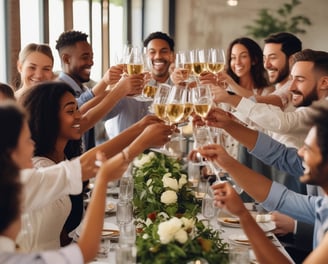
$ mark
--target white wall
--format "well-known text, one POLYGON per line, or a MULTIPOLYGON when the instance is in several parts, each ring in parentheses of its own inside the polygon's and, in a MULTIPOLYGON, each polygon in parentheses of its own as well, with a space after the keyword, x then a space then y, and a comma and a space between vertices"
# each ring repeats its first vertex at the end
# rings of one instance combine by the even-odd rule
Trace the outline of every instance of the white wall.
MULTIPOLYGON (((226 48, 231 41, 238 37, 245 36, 246 32, 245 26, 251 23, 257 16, 257 11, 262 8, 269 8, 275 11, 284 3, 292 1, 288 0, 239 0, 239 5, 235 7, 230 7, 226 5, 226 0, 176 0, 176 32, 175 39, 177 49, 188 49, 198 47, 213 47, 218 46, 226 48)), ((292 15, 300 14, 305 15, 310 18, 312 22, 312 26, 306 28, 308 32, 304 35, 297 35, 303 41, 303 48, 309 48, 328 51, 328 33, 327 29, 328 23, 328 16, 326 11, 328 6, 327 0, 303 0, 301 6, 300 4, 292 15)), ((258 43, 263 46, 261 39, 258 43)))

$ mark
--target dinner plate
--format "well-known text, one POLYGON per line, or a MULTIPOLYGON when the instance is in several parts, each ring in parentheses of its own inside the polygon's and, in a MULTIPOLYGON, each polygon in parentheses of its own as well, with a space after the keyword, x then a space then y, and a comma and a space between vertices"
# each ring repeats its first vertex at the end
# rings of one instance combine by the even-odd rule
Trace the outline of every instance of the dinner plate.
MULTIPOLYGON (((233 234, 229 236, 229 240, 234 243, 240 245, 250 246, 250 240, 249 242, 248 237, 244 234, 233 234)), ((266 233, 266 235, 269 239, 273 239, 274 237, 272 233, 266 233)))
MULTIPOLYGON (((219 223, 224 226, 236 228, 240 228, 241 227, 239 221, 240 220, 236 217, 219 217, 218 220, 219 223)), ((270 222, 263 222, 257 223, 261 228, 264 232, 269 232, 275 229, 276 227, 275 223, 272 221, 268 221, 270 222)))
MULTIPOLYGON (((119 237, 119 227, 115 224, 107 222, 104 222, 103 226, 102 235, 103 237, 107 237, 111 240, 117 240, 119 237)), ((82 226, 83 222, 76 228, 75 232, 78 237, 79 237, 82 229, 82 226)))

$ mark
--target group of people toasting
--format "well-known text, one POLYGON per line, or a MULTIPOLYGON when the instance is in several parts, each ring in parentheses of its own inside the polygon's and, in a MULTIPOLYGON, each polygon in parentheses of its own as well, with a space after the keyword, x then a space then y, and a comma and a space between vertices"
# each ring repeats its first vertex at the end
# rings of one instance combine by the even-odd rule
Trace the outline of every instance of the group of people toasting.
MULTIPOLYGON (((110 67, 99 82, 92 88, 86 87, 93 63, 93 51, 86 34, 74 30, 61 33, 56 46, 61 62, 62 70, 57 77, 53 72, 53 57, 49 46, 42 44, 29 44, 21 52, 17 63, 21 78, 21 88, 15 92, 15 98, 8 90, 8 85, 1 85, 0 122, 6 125, 1 131, 0 158, 1 167, 0 184, 0 263, 62 263, 82 263, 92 260, 96 254, 103 222, 107 182, 119 179, 133 158, 146 149, 159 147, 180 137, 176 133, 180 123, 192 120, 193 126, 221 127, 226 139, 221 145, 211 144, 190 151, 189 158, 194 160, 196 152, 226 171, 249 196, 242 199, 252 199, 263 204, 264 208, 272 212, 272 219, 276 224, 276 235, 292 234, 294 238, 295 261, 299 257, 307 263, 324 263, 327 253, 327 203, 324 195, 327 191, 327 125, 328 53, 322 51, 302 50, 301 40, 287 32, 272 34, 265 39, 263 50, 254 40, 244 37, 233 40, 226 51, 214 48, 174 52, 174 40, 164 32, 152 32, 143 42, 144 49, 132 48, 122 54, 118 64, 110 67), (92 129, 99 120, 105 120, 109 140, 96 146, 92 129), (84 213, 82 197, 83 187, 92 176, 97 178, 88 209, 84 213), (19 235, 21 214, 25 214, 33 231, 27 236, 19 235), (77 244, 71 243, 71 234, 84 218, 83 230, 77 244), (319 101, 320 106, 310 107, 313 101, 319 101), (95 165, 96 159, 103 163, 100 168, 95 165), (21 248, 15 251, 17 241, 21 248)), ((288 259, 269 241, 245 208, 240 197, 226 181, 212 186, 217 206, 228 210, 237 215, 260 263, 288 263, 288 259)))

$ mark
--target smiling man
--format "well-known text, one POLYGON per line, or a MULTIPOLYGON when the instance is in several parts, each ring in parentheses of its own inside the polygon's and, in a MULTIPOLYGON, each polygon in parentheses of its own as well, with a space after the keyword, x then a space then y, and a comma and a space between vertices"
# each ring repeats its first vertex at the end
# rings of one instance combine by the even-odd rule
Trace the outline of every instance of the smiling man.
MULTIPOLYGON (((238 184, 243 189, 258 201, 262 203, 263 207, 269 211, 276 210, 285 213, 298 220, 314 225, 313 250, 303 263, 323 263, 327 260, 328 228, 328 203, 327 196, 312 196, 302 195, 289 190, 284 186, 276 182, 272 181, 242 165, 227 154, 225 150, 219 145, 208 145, 199 150, 202 156, 209 160, 214 161, 231 175, 238 184)), ((327 122, 328 110, 327 105, 314 107, 316 112, 312 117, 312 126, 306 138, 303 146, 298 151, 293 148, 288 148, 264 134, 243 127, 243 143, 250 149, 251 153, 279 168, 288 171, 294 175, 298 175, 301 182, 322 187, 326 195, 328 191, 328 154, 327 150, 328 144, 328 131, 327 122)), ((259 228, 242 203, 240 199, 226 183, 219 183, 213 187, 217 205, 226 209, 240 218, 241 224, 252 245, 259 263, 289 263, 275 246, 267 240, 263 231, 259 228)), ((236 129, 235 123, 229 125, 229 130, 236 129)), ((225 122, 223 116, 219 122, 225 122)))
MULTIPOLYGON (((151 78, 148 84, 156 86, 161 83, 165 83, 172 84, 170 77, 169 69, 174 60, 174 41, 168 34, 161 32, 153 32, 145 39, 143 44, 147 51, 147 55, 151 63, 151 78)), ((122 131, 141 119, 143 117, 149 113, 149 107, 152 102, 137 101, 134 97, 126 97, 121 99, 114 108, 107 116, 105 125, 108 137, 113 138, 122 131)))

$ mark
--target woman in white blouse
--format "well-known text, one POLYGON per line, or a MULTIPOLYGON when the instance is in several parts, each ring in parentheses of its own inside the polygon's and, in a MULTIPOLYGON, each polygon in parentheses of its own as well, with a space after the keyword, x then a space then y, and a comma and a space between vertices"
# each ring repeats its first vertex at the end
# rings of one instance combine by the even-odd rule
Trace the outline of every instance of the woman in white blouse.
MULTIPOLYGON (((149 121, 141 123, 134 127, 138 135, 128 148, 113 156, 106 143, 86 153, 73 161, 68 161, 40 170, 32 169, 32 158, 34 150, 34 145, 24 112, 18 108, 16 104, 12 102, 0 104, 0 123, 6 124, 6 128, 0 130, 0 225, 0 263, 83 263, 91 261, 97 253, 103 222, 107 185, 108 181, 118 179, 126 169, 130 161, 143 150, 152 146, 159 146, 166 142, 170 133, 170 128, 161 123, 149 125, 149 121), (29 254, 15 253, 15 239, 20 229, 20 217, 21 211, 35 209, 43 206, 69 191, 78 191, 81 186, 81 171, 86 179, 96 172, 95 156, 104 163, 98 171, 93 195, 85 217, 85 225, 78 243, 68 246, 56 251, 29 254), (79 179, 80 185, 75 187, 69 176, 79 179), (19 170, 23 168, 27 168, 23 172, 20 179, 19 170), (106 154, 113 157, 104 162, 106 154)), ((130 142, 133 132, 125 134, 130 142)))

